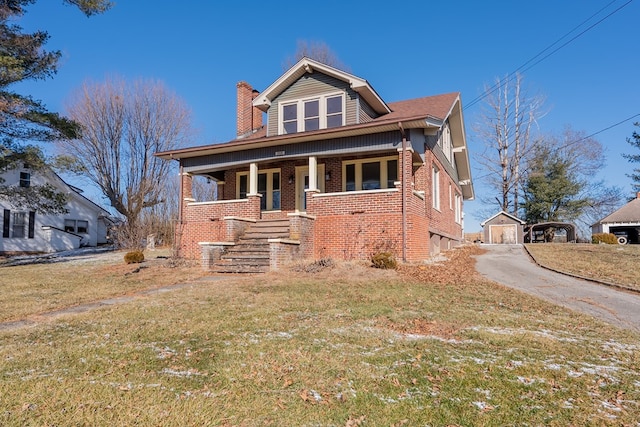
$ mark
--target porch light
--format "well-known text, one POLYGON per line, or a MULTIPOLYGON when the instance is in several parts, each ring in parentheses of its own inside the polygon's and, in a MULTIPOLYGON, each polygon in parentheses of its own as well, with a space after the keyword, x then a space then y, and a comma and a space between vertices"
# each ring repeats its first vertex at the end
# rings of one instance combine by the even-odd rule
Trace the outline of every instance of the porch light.
POLYGON ((288 179, 288 183, 291 184, 295 183, 294 182, 294 175, 290 175, 288 179))
POLYGON ((328 171, 327 172, 325 175, 325 181, 330 181, 331 179, 331 173, 332 172, 328 171))

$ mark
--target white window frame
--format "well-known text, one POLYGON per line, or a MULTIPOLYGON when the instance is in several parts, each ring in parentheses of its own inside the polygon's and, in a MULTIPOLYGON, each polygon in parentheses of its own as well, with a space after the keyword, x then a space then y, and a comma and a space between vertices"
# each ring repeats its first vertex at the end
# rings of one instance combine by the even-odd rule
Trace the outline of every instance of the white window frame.
POLYGON ((19 186, 23 188, 29 188, 31 185, 31 174, 28 172, 23 172, 20 172, 19 179, 19 186))
MULTIPOLYGON (((342 191, 346 193, 347 177, 346 169, 348 165, 355 165, 355 189, 350 191, 369 191, 367 190, 363 190, 362 185, 362 165, 366 163, 380 163, 380 189, 394 188, 392 183, 391 187, 388 186, 388 167, 387 165, 389 161, 399 161, 398 156, 387 156, 385 157, 370 158, 349 160, 342 162, 342 191)), ((400 173, 396 171, 396 175, 400 173)), ((397 175, 396 180, 398 179, 397 175)))
POLYGON ((440 211, 440 170, 434 163, 432 166, 432 204, 434 209, 440 211))
POLYGON ((89 234, 89 220, 71 219, 66 218, 68 219, 64 219, 64 230, 67 232, 71 232, 79 234, 89 234), (84 223, 82 224, 86 226, 83 228, 87 231, 79 231, 81 227, 80 228, 80 223, 84 223), (72 227, 68 227, 68 223, 72 223, 73 225, 72 227), (67 228, 72 228, 72 230, 67 230, 67 228))
POLYGON ((11 238, 28 238, 28 231, 27 227, 28 223, 28 213, 23 211, 13 211, 11 217, 10 228, 11 238), (16 230, 22 230, 18 233, 16 233, 16 230))
POLYGON ((445 156, 449 162, 452 162, 453 148, 451 138, 451 133, 449 125, 445 124, 442 130, 441 137, 441 147, 445 156))
MULTIPOLYGON (((282 202, 282 174, 280 168, 274 168, 272 169, 268 169, 258 170, 258 175, 262 174, 266 174, 266 193, 262 196, 266 198, 266 208, 263 210, 270 211, 277 211, 281 210, 282 202), (275 208, 273 207, 274 203, 274 193, 279 191, 280 197, 280 206, 275 208), (274 174, 279 173, 278 189, 274 191, 274 174)), ((249 171, 244 172, 236 172, 236 198, 240 200, 240 176, 247 176, 247 194, 249 190, 249 171)))
POLYGON ((305 121, 306 119, 304 109, 305 103, 317 100, 319 104, 318 107, 318 116, 312 116, 318 118, 319 122, 318 129, 327 129, 327 101, 329 98, 340 97, 342 104, 341 111, 342 119, 341 126, 345 126, 346 114, 346 97, 344 92, 333 92, 317 96, 313 96, 281 102, 278 107, 279 120, 278 121, 278 135, 286 134, 284 123, 284 107, 292 105, 296 105, 296 116, 297 128, 296 133, 305 132, 305 121))
POLYGON ((455 210, 455 221, 457 224, 461 224, 462 220, 462 216, 461 211, 462 211, 461 206, 462 197, 456 192, 455 193, 455 206, 454 204, 455 210))

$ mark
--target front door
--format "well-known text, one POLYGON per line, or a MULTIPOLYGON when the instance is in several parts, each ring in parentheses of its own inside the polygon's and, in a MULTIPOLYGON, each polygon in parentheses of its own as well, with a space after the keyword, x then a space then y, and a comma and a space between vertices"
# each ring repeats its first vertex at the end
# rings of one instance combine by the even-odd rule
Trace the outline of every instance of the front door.
MULTIPOLYGON (((307 206, 307 200, 308 194, 305 190, 309 189, 309 170, 308 166, 303 166, 299 167, 296 167, 295 186, 296 190, 296 211, 302 212, 306 212, 307 206)), ((318 176, 317 180, 318 186, 321 192, 324 192, 324 171, 325 169, 324 164, 319 164, 317 169, 318 171, 318 176)))

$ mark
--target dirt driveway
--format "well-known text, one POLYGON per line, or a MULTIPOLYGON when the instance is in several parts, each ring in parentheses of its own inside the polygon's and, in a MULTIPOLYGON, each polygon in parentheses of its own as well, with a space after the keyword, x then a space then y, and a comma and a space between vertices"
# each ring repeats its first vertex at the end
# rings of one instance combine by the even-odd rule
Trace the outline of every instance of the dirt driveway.
POLYGON ((489 279, 509 287, 514 288, 559 305, 594 316, 623 328, 640 331, 640 295, 624 291, 611 287, 567 276, 544 269, 534 263, 521 245, 482 245, 487 252, 476 257, 477 261, 476 266, 477 271, 489 279))

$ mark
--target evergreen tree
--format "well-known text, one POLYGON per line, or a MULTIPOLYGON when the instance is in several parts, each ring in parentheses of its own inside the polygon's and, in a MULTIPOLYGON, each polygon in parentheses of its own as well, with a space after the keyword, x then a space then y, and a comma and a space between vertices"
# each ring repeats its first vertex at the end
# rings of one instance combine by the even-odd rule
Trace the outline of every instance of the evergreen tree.
POLYGON ((530 169, 524 187, 524 201, 521 205, 524 213, 524 219, 530 224, 555 221, 573 221, 581 215, 590 202, 588 198, 582 195, 583 189, 587 186, 587 182, 579 179, 572 171, 572 167, 570 159, 563 157, 559 152, 548 147, 543 147, 535 150, 535 156, 531 162, 530 169))
MULTIPOLYGON (((49 112, 42 103, 28 95, 16 93, 12 88, 16 83, 27 80, 45 80, 50 78, 56 73, 59 59, 62 54, 58 51, 47 51, 43 49, 49 37, 45 30, 27 34, 15 21, 25 14, 27 5, 33 4, 36 0, 3 0, 0 4, 0 173, 28 164, 31 169, 40 169, 45 166, 46 160, 42 152, 35 144, 41 142, 49 142, 59 139, 69 139, 77 137, 79 128, 74 122, 54 112, 49 112)), ((9 199, 16 207, 28 207, 44 213, 61 212, 65 210, 66 198, 50 186, 33 186, 26 189, 18 189, 5 185, 0 177, 0 198, 9 199)), ((107 0, 65 0, 65 3, 75 5, 87 16, 107 10, 112 4, 107 0)))
MULTIPOLYGON (((632 187, 635 192, 640 192, 640 167, 634 168, 632 173, 626 175, 632 179, 632 187)), ((634 131, 631 138, 627 138, 627 142, 637 149, 640 149, 640 134, 636 131, 634 131)), ((640 164, 640 153, 638 154, 623 154, 623 157, 627 159, 628 161, 633 163, 640 164)), ((635 122, 634 126, 640 127, 640 122, 635 122)))

